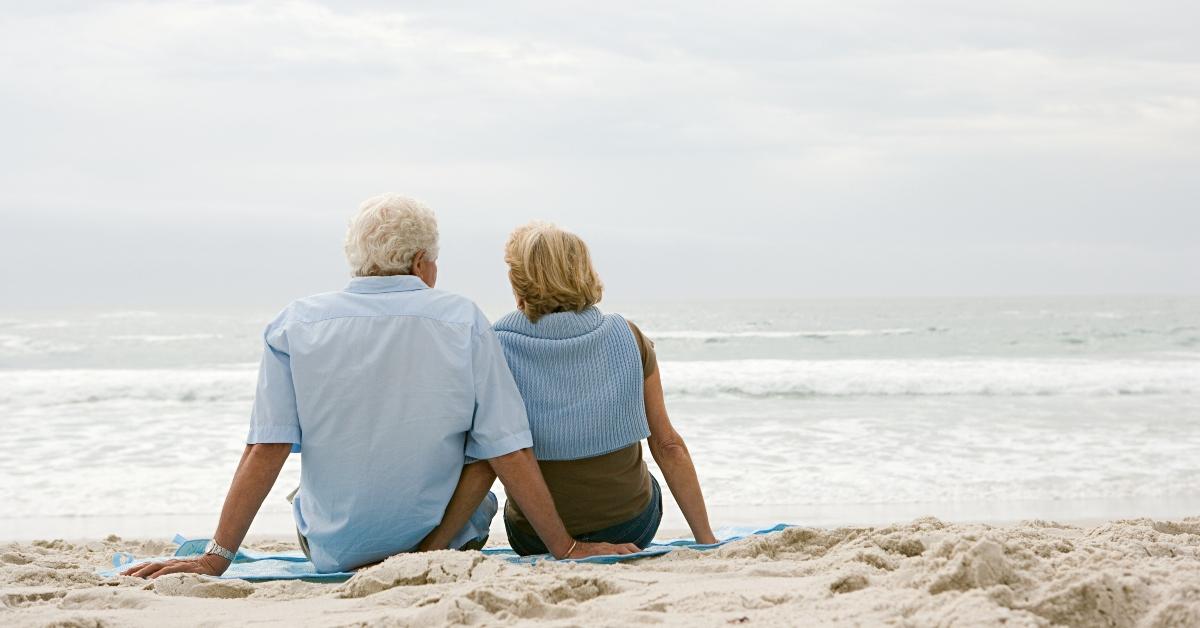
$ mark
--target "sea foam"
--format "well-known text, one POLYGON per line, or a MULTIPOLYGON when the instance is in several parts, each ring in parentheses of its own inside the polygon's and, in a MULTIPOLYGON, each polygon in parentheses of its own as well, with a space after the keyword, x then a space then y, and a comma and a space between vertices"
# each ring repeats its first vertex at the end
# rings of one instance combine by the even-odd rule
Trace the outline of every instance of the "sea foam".
POLYGON ((811 338, 815 339, 839 337, 861 337, 909 335, 915 333, 911 328, 889 328, 887 329, 848 329, 826 330, 783 330, 779 331, 763 330, 732 331, 696 330, 653 331, 645 332, 647 336, 656 340, 690 340, 711 341, 729 339, 757 339, 811 338))
POLYGON ((843 360, 745 360, 662 362, 661 372, 667 395, 688 396, 802 397, 983 395, 990 396, 1195 394, 1200 391, 1200 361, 1183 360, 997 359, 851 359, 843 360))
MULTIPOLYGON (((661 361, 660 366, 665 394, 672 397, 712 397, 789 398, 879 396, 923 396, 1190 395, 1200 393, 1200 360, 981 359, 882 359, 878 360, 769 360, 661 361)), ((61 369, 0 371, 0 405, 32 407, 115 401, 194 402, 249 402, 253 399, 256 371, 253 365, 238 365, 225 368, 169 369, 61 369)))

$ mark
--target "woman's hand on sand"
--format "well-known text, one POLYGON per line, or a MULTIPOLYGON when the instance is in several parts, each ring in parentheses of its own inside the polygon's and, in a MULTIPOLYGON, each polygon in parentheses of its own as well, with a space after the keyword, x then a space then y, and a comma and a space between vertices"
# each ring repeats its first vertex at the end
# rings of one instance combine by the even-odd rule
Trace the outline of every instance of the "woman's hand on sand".
POLYGON ((610 555, 623 555, 635 553, 641 551, 637 546, 631 543, 616 544, 606 543, 579 542, 575 546, 565 558, 576 559, 593 556, 610 555))
POLYGON ((122 572, 121 575, 153 579, 163 575, 175 573, 193 573, 214 576, 222 575, 230 563, 225 559, 212 554, 206 554, 198 557, 185 559, 174 559, 166 561, 139 565, 130 568, 122 572))

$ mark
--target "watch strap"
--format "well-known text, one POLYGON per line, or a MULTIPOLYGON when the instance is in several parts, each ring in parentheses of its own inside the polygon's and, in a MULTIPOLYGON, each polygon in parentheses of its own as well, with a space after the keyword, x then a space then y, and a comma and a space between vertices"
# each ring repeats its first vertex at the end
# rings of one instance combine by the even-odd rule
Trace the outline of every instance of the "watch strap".
POLYGON ((214 554, 227 560, 231 563, 235 561, 236 553, 225 548, 215 542, 215 540, 210 540, 205 550, 204 554, 214 554))

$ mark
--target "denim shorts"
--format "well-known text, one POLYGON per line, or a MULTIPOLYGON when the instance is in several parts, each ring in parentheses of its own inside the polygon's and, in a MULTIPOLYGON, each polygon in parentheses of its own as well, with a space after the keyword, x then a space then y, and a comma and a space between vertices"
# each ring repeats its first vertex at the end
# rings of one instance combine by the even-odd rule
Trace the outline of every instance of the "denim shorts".
MULTIPOLYGON (((662 516, 662 498, 660 486, 655 478, 651 475, 652 491, 652 498, 648 507, 641 513, 629 520, 597 531, 574 535, 577 540, 587 542, 632 543, 643 549, 651 543, 660 525, 662 516)), ((505 526, 510 545, 515 552, 522 556, 549 553, 540 537, 515 528, 506 517, 505 526)))

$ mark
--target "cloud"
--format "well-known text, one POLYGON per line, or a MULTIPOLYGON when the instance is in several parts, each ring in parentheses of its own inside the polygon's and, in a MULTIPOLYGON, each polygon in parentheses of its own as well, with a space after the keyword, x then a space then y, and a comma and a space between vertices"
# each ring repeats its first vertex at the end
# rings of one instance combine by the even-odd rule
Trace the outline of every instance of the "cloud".
MULTIPOLYGON (((145 297, 124 276, 138 273, 138 254, 179 264, 161 234, 182 230, 251 243, 215 266, 231 270, 278 262, 325 283, 342 270, 335 242, 357 200, 385 189, 422 197, 442 213, 449 252, 461 241, 461 289, 494 292, 495 247, 513 224, 546 217, 584 231, 618 280, 643 283, 644 257, 672 270, 672 291, 689 294, 720 278, 744 293, 799 296, 788 276, 838 259, 839 282, 819 287, 821 294, 927 293, 973 285, 978 292, 1071 292, 1079 289, 1195 291, 1198 281, 1178 264, 1200 261, 1186 234, 1199 230, 1195 168, 1200 165, 1200 46, 1189 31, 1200 10, 1190 3, 1079 2, 978 4, 940 2, 766 3, 734 9, 719 3, 509 3, 496 7, 441 2, 397 9, 391 2, 109 3, 52 3, 0 10, 0 127, 8 147, 0 155, 0 217, 7 278, 46 298, 18 267, 36 247, 27 234, 62 238, 52 225, 74 219, 93 231, 71 244, 92 259, 114 298, 145 297), (749 272, 712 266, 713 251, 770 251, 771 265, 749 272), (1003 268, 1014 254, 1050 268, 1015 285, 1003 268), (129 257, 110 254, 99 239, 130 241, 129 257), (947 262, 940 278, 924 260, 931 250, 947 262), (913 270, 883 282, 874 271, 881 266, 913 270), (1099 256, 1095 264, 1077 264, 1069 250, 1099 256), (470 279, 474 267, 488 268, 487 281, 470 279), (1119 265, 1136 257, 1137 274, 1119 265)), ((262 292, 250 279, 221 282, 231 299, 262 292)), ((662 293, 648 284, 630 288, 630 295, 662 293)), ((207 278, 201 263, 188 276, 207 278)))

